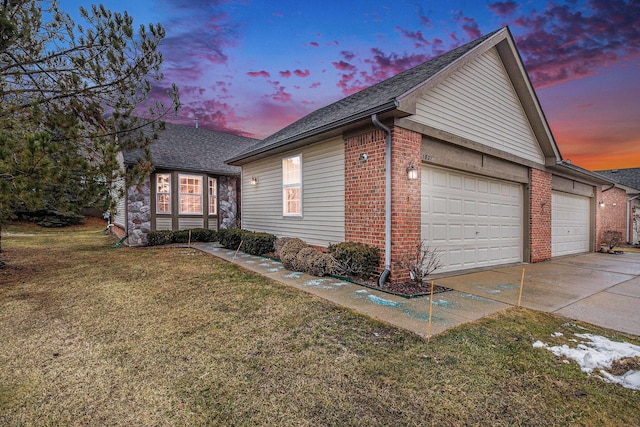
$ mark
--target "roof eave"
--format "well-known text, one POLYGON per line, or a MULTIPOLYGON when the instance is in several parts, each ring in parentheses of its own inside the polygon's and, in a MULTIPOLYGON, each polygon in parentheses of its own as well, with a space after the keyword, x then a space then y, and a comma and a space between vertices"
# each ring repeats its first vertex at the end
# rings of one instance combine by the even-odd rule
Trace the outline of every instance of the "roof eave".
POLYGON ((292 146, 297 142, 310 139, 340 128, 357 122, 376 114, 380 114, 394 110, 399 106, 396 98, 383 104, 358 113, 325 125, 310 130, 270 145, 253 150, 238 156, 226 160, 225 163, 234 166, 241 166, 247 163, 264 158, 269 156, 271 152, 288 146, 292 146))

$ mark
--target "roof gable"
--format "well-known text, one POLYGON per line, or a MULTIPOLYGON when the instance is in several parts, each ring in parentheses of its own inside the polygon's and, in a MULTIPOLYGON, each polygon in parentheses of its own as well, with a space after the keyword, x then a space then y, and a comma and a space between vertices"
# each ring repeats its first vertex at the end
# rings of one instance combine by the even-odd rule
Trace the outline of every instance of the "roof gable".
MULTIPOLYGON (((240 168, 226 164, 224 160, 247 150, 260 140, 189 126, 170 123, 166 122, 164 130, 157 131, 158 138, 150 145, 151 157, 155 168, 208 173, 226 175, 236 175, 240 173, 240 168)), ((125 164, 135 164, 138 159, 143 157, 142 150, 134 150, 123 153, 125 164)))

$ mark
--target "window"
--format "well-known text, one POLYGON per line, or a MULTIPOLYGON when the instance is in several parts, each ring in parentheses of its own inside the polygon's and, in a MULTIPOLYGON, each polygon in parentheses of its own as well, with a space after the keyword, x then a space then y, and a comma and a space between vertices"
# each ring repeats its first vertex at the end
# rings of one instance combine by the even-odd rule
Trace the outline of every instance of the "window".
POLYGON ((179 175, 179 205, 180 207, 179 214, 202 214, 202 196, 203 192, 202 187, 202 176, 184 175, 179 175))
POLYGON ((156 214, 171 214, 171 185, 170 174, 156 174, 156 214))
POLYGON ((208 210, 210 215, 214 215, 217 214, 217 179, 209 177, 208 180, 208 210))
POLYGON ((295 156, 283 159, 283 215, 292 216, 302 216, 302 202, 301 155, 295 156))

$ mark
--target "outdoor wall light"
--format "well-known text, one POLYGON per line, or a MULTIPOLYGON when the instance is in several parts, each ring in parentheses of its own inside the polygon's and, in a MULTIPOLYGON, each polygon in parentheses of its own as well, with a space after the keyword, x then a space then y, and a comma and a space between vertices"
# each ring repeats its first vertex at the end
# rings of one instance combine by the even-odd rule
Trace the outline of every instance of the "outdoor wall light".
POLYGON ((255 177, 251 177, 251 185, 257 185, 258 181, 258 178, 254 176, 255 177))
POLYGON ((418 170, 417 170, 412 162, 406 169, 408 179, 411 180, 417 180, 418 178, 418 170))
POLYGON ((600 207, 603 208, 605 207, 605 205, 604 201, 600 201, 599 204, 600 207))
POLYGON ((367 162, 368 158, 368 155, 366 153, 362 153, 361 155, 360 153, 360 159, 362 162, 363 163, 367 162))

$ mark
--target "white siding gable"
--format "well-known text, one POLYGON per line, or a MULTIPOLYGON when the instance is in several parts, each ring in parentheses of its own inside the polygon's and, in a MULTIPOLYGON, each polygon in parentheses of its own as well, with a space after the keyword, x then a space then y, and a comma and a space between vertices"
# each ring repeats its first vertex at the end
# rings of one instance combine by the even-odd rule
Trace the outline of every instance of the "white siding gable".
POLYGON ((341 137, 307 146, 301 149, 277 155, 251 163, 242 166, 242 229, 267 232, 280 237, 297 237, 303 239, 306 243, 323 246, 344 241, 344 143, 341 137), (302 216, 283 216, 283 196, 282 159, 298 154, 302 154, 302 216), (257 185, 250 184, 252 176, 258 179, 257 185))
POLYGON ((411 118, 415 121, 432 127, 494 148, 536 163, 544 164, 544 155, 535 137, 525 113, 496 49, 492 48, 445 79, 417 101, 416 114, 411 118))

